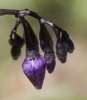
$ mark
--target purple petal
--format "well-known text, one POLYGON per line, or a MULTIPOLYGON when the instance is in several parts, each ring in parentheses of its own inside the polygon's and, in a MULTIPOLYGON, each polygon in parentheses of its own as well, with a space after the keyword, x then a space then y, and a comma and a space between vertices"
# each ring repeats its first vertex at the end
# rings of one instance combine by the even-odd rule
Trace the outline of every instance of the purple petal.
POLYGON ((28 78, 35 87, 37 89, 41 89, 43 84, 43 82, 45 75, 45 64, 44 57, 42 56, 37 57, 39 58, 29 59, 24 59, 24 61, 22 65, 22 67, 23 71, 28 78))

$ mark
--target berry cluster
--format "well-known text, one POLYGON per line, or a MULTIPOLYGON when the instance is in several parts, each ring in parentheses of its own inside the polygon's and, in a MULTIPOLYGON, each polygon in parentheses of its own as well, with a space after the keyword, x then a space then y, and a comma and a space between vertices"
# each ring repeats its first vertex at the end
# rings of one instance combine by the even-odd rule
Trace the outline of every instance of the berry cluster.
POLYGON ((21 53, 21 49, 25 42, 26 48, 26 57, 23 62, 22 65, 22 67, 23 71, 28 78, 35 87, 37 89, 41 89, 43 84, 43 82, 45 75, 45 70, 49 71, 48 72, 48 73, 52 73, 54 71, 56 63, 55 54, 54 50, 53 49, 53 41, 51 36, 45 25, 46 24, 50 25, 52 29, 53 29, 57 39, 56 46, 56 53, 57 57, 61 63, 65 63, 67 58, 67 53, 72 53, 74 49, 74 45, 67 32, 62 29, 53 23, 48 21, 44 19, 34 12, 30 11, 26 9, 27 10, 20 10, 22 11, 14 10, 1 10, 1 15, 8 14, 12 14, 16 16, 17 18, 16 24, 15 25, 11 32, 9 42, 10 45, 12 46, 11 51, 12 58, 15 60, 19 57, 21 53), (39 42, 36 35, 28 21, 23 17, 26 15, 28 15, 33 17, 39 20, 40 27, 39 38, 39 42), (20 24, 22 24, 24 30, 23 37, 19 36, 17 33, 17 29, 20 24), (44 53, 44 55, 43 57, 40 53, 39 55, 39 43, 41 48, 44 53))

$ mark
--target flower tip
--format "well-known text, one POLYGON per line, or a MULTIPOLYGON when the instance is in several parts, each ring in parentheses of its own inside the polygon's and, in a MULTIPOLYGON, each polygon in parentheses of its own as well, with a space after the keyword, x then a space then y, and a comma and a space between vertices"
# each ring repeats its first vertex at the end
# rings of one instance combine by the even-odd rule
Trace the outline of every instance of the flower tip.
POLYGON ((70 53, 73 53, 74 49, 72 50, 67 51, 70 53))
POLYGON ((42 85, 40 86, 36 86, 34 87, 38 90, 42 89, 42 85))
POLYGON ((14 60, 17 60, 20 55, 21 55, 21 51, 20 47, 19 47, 15 45, 13 47, 12 45, 11 51, 11 55, 14 60))
POLYGON ((56 61, 55 60, 51 62, 46 62, 46 68, 49 74, 50 73, 51 74, 54 70, 55 69, 56 61))
POLYGON ((18 58, 18 56, 12 56, 13 60, 17 60, 18 58))
POLYGON ((61 63, 65 63, 66 62, 66 58, 60 58, 62 57, 58 58, 61 63))

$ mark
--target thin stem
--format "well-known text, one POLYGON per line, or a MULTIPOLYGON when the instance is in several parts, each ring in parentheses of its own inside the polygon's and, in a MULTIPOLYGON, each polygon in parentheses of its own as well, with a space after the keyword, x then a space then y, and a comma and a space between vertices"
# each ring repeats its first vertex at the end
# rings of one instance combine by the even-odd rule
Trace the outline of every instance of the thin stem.
POLYGON ((40 22, 41 17, 36 13, 32 11, 30 11, 29 15, 39 20, 40 22))
POLYGON ((21 22, 19 18, 18 18, 12 31, 13 31, 13 32, 17 30, 17 28, 21 22))
POLYGON ((11 15, 15 15, 17 17, 24 17, 25 15, 29 15, 30 11, 26 9, 24 10, 18 10, 6 9, 0 9, 0 15, 4 15, 8 14, 11 15))
POLYGON ((0 9, 0 15, 7 15, 5 14, 14 15, 17 17, 25 17, 23 16, 27 15, 31 16, 39 20, 42 18, 36 13, 27 9, 23 10, 18 10, 6 9, 0 9))
POLYGON ((17 17, 24 17, 26 15, 31 16, 35 18, 41 22, 39 23, 45 23, 51 26, 55 26, 54 25, 53 23, 46 20, 41 17, 36 13, 27 9, 23 10, 19 10, 5 9, 0 9, 0 16, 8 14, 9 15, 15 15, 17 17))
POLYGON ((10 14, 11 15, 18 15, 20 10, 16 10, 6 9, 0 9, 0 15, 10 14))
POLYGON ((19 18, 18 18, 13 29, 12 30, 10 36, 12 39, 12 35, 16 33, 17 28, 21 22, 19 18))

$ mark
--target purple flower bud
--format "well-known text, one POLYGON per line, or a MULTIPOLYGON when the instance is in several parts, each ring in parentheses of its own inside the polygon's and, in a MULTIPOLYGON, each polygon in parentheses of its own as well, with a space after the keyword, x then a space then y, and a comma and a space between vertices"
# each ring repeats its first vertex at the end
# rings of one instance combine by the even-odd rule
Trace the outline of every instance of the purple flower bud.
POLYGON ((41 89, 43 84, 43 82, 45 75, 45 69, 46 65, 45 62, 44 57, 39 54, 39 50, 35 48, 37 47, 38 49, 38 43, 36 37, 33 32, 33 31, 30 26, 28 22, 27 24, 27 22, 23 17, 22 19, 22 24, 24 28, 25 35, 26 49, 26 58, 23 63, 22 65, 23 71, 28 78, 35 87, 37 89, 41 89))
POLYGON ((45 67, 46 65, 45 64, 44 57, 40 55, 41 56, 36 57, 38 58, 27 59, 29 58, 24 59, 22 66, 23 71, 30 81, 34 86, 36 89, 41 89, 42 87, 45 75, 45 67))
POLYGON ((44 57, 46 65, 46 70, 47 68, 48 73, 52 73, 54 70, 56 62, 55 59, 55 54, 53 50, 53 41, 50 35, 50 34, 44 24, 40 24, 40 28, 41 26, 39 36, 41 49, 44 51, 44 57))

